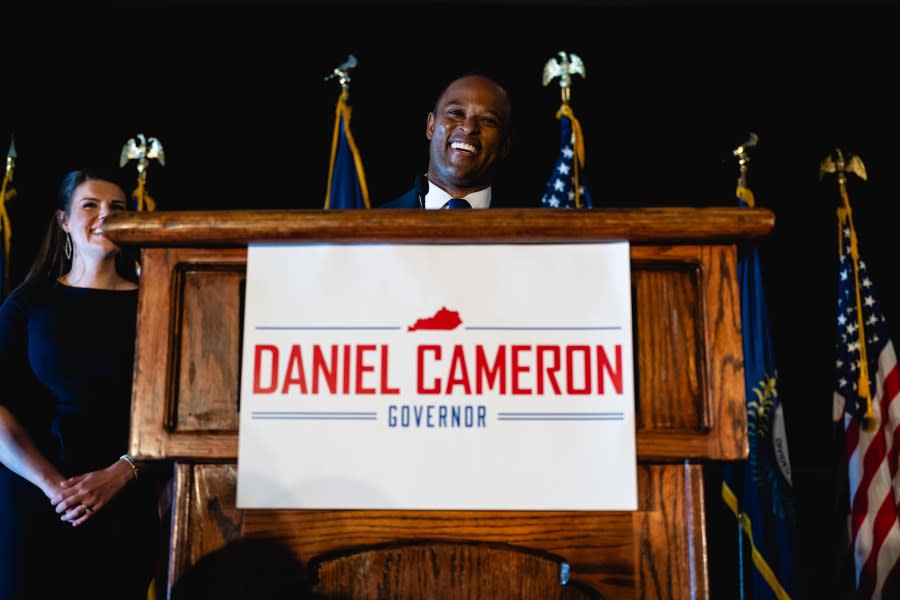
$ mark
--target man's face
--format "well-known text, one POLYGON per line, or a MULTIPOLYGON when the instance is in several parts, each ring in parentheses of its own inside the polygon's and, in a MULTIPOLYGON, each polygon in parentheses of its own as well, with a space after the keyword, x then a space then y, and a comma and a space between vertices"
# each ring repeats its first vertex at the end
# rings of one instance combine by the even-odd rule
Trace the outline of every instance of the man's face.
POLYGON ((497 161, 508 156, 510 146, 508 130, 511 111, 508 97, 504 90, 491 80, 478 76, 467 76, 454 81, 444 92, 439 99, 434 112, 428 114, 425 136, 430 140, 428 178, 456 197, 491 185, 492 174, 497 161))

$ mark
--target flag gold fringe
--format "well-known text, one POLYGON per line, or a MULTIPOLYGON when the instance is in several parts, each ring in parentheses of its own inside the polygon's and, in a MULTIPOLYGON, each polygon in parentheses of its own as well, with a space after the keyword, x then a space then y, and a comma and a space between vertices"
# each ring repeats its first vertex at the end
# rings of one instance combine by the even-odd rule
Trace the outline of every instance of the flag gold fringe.
POLYGON ((860 366, 856 393, 866 401, 866 409, 861 425, 865 431, 872 431, 875 426, 875 422, 870 384, 869 369, 866 345, 866 338, 862 307, 858 265, 859 261, 858 238, 853 224, 852 211, 844 182, 840 182, 840 187, 841 206, 837 208, 838 226, 838 253, 842 257, 845 253, 842 241, 842 232, 845 226, 849 229, 850 245, 850 254, 852 261, 854 282, 857 324, 862 342, 859 347, 860 357, 860 366))
POLYGON ((736 194, 737 198, 742 200, 750 207, 755 207, 755 199, 752 191, 746 186, 738 185, 737 187, 736 194))
POLYGON ((0 227, 3 233, 3 247, 4 251, 3 260, 3 274, 2 291, 4 295, 7 290, 9 278, 9 259, 11 247, 11 223, 6 204, 16 196, 16 190, 10 187, 12 180, 12 171, 7 169, 0 187, 0 227))
POLYGON ((370 208, 369 194, 360 154, 353 138, 350 127, 351 114, 352 110, 349 104, 349 90, 343 89, 340 95, 336 109, 331 152, 329 164, 328 180, 324 208, 328 209, 330 205, 334 167, 339 143, 340 125, 342 118, 344 123, 344 131, 354 160, 365 207, 370 208))
POLYGON ((584 166, 585 156, 584 140, 582 129, 580 124, 569 104, 564 102, 555 115, 558 120, 563 116, 568 117, 572 124, 572 128, 574 139, 573 145, 575 153, 575 160, 573 160, 573 176, 575 195, 575 208, 581 208, 580 173, 584 166))
POLYGON ((156 206, 156 202, 145 189, 145 177, 143 172, 138 178, 138 185, 132 193, 132 197, 136 203, 136 209, 138 212, 146 210, 146 211, 151 212, 155 210, 156 206))
POLYGON ((738 503, 736 496, 727 483, 723 482, 722 487, 723 499, 735 515, 748 539, 754 566, 770 587, 777 600, 790 600, 790 596, 780 583, 777 577, 759 550, 753 539, 752 526, 750 519, 745 513, 739 510, 738 503))

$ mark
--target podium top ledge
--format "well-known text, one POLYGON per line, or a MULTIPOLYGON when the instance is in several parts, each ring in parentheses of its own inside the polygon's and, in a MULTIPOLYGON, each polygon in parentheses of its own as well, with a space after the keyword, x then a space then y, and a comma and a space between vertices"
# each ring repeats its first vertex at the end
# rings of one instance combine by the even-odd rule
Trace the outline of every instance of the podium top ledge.
POLYGON ((253 243, 276 242, 325 242, 348 243, 383 242, 424 243, 529 243, 625 241, 635 244, 729 243, 766 236, 774 227, 775 217, 770 209, 735 207, 676 207, 575 209, 527 208, 523 209, 502 208, 466 211, 426 211, 419 209, 364 209, 330 210, 319 209, 120 212, 110 216, 103 226, 108 237, 119 244, 146 247, 240 247, 253 243))

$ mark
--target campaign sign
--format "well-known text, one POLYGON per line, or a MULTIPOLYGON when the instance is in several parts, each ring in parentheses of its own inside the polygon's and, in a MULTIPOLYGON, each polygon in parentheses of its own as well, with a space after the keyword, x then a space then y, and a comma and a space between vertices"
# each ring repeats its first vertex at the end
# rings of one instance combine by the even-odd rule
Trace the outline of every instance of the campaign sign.
POLYGON ((635 510, 637 499, 630 264, 628 242, 570 244, 250 244, 248 251, 242 358, 237 495, 237 508, 501 510, 635 510))

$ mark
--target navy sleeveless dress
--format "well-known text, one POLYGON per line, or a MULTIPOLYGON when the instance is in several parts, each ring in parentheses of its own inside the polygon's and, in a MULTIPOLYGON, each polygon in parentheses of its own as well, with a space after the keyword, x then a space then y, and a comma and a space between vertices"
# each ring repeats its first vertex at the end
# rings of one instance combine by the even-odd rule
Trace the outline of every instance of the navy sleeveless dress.
MULTIPOLYGON (((52 280, 34 280, 12 292, 0 308, 0 403, 16 416, 36 444, 66 477, 108 467, 127 451, 137 312, 137 290, 119 291, 69 287, 52 280)), ((77 591, 92 598, 146 599, 160 545, 160 527, 154 485, 140 478, 129 483, 114 499, 78 528, 62 521, 40 489, 0 464, 0 597, 4 600, 50 598, 77 591)))

